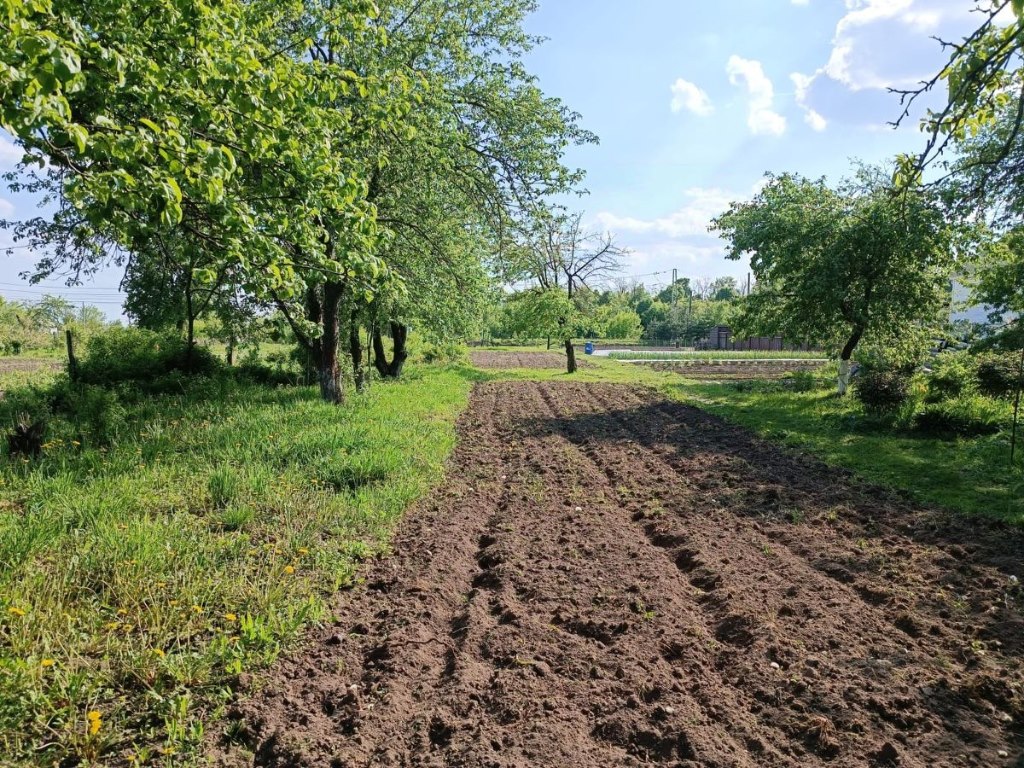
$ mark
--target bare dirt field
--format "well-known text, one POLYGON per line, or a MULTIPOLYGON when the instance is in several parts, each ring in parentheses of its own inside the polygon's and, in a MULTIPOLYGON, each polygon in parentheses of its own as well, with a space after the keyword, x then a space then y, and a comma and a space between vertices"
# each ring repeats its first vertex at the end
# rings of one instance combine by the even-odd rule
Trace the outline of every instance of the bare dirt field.
MULTIPOLYGON (((515 369, 519 368, 540 369, 564 369, 566 365, 566 358, 564 354, 553 352, 516 352, 494 351, 473 351, 469 353, 471 362, 475 367, 485 369, 515 369)), ((582 355, 577 355, 577 362, 579 366, 585 365, 585 361, 581 360, 582 355)))
POLYGON ((642 363, 656 370, 673 372, 693 379, 726 380, 753 380, 778 379, 788 373, 799 371, 813 371, 822 366, 821 362, 809 361, 764 360, 755 362, 737 361, 694 361, 642 363))
POLYGON ((339 596, 335 619, 303 654, 277 666, 266 686, 232 711, 234 744, 212 748, 216 764, 271 766, 461 766, 487 768, 668 765, 749 768, 768 766, 1021 766, 1024 745, 1022 586, 1023 536, 999 524, 948 518, 804 457, 792 454, 698 410, 624 386, 525 382, 479 384, 461 425, 446 484, 409 513, 396 536, 393 555, 368 565, 365 583, 339 596))

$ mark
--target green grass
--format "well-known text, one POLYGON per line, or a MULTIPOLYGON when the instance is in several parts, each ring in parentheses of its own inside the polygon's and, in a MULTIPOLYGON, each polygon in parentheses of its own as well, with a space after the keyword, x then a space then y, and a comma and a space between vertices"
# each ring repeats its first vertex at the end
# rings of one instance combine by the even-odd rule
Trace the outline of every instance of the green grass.
POLYGON ((1011 471, 1008 464, 1009 440, 1006 432, 991 436, 950 440, 938 439, 889 428, 867 414, 854 397, 838 398, 830 389, 801 393, 745 388, 730 384, 686 382, 674 386, 676 396, 746 427, 767 438, 813 453, 832 465, 847 467, 871 482, 908 491, 916 498, 959 512, 989 516, 1024 526, 1024 474, 1019 467, 1011 471))
POLYGON ((402 383, 378 384, 340 408, 322 404, 312 388, 273 389, 239 384, 227 377, 194 388, 188 395, 127 399, 108 445, 82 436, 68 423, 53 424, 41 459, 9 461, 0 472, 0 752, 4 766, 139 761, 169 762, 196 749, 212 716, 230 699, 232 682, 240 673, 268 665, 313 622, 323 619, 332 592, 354 580, 359 561, 385 547, 392 528, 407 506, 437 481, 454 442, 454 420, 467 401, 471 380, 459 369, 413 367, 402 383))
POLYGON ((791 351, 683 351, 676 352, 639 351, 627 350, 629 351, 610 352, 606 357, 616 360, 684 361, 688 360, 699 361, 726 361, 749 360, 795 359, 820 360, 824 362, 827 358, 821 352, 791 351))

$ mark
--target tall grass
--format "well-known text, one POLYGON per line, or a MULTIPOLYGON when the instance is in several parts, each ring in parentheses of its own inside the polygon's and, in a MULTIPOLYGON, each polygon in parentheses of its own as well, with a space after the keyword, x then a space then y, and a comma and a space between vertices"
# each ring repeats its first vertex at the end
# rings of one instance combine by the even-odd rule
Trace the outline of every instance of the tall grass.
POLYGON ((385 547, 389 532, 404 509, 437 480, 454 441, 453 421, 468 399, 467 377, 440 368, 419 368, 400 383, 377 385, 340 408, 321 403, 313 389, 271 389, 223 378, 192 387, 187 394, 129 399, 116 441, 86 448, 68 425, 54 425, 41 459, 9 459, 0 471, 0 763, 7 765, 169 761, 190 752, 202 740, 208 719, 230 698, 233 681, 243 672, 269 663, 309 624, 325 616, 332 591, 352 582, 358 561, 385 547))

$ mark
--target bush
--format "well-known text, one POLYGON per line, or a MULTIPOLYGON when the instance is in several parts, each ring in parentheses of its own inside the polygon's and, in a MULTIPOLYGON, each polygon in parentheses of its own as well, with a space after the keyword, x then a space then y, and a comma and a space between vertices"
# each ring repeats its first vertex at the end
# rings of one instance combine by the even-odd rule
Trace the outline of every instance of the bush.
POLYGON ((944 353, 935 358, 926 380, 927 391, 926 402, 934 403, 972 393, 976 388, 976 371, 974 359, 965 353, 944 353))
POLYGON ((467 358, 466 348, 463 344, 455 342, 436 342, 425 345, 422 352, 422 358, 425 363, 452 363, 465 362, 467 358))
POLYGON ((1006 417, 1005 406, 998 402, 979 395, 965 395, 953 399, 927 405, 914 418, 914 429, 925 434, 941 437, 972 437, 993 434, 999 431, 1006 417))
POLYGON ((790 391, 800 393, 811 392, 825 387, 825 382, 813 371, 794 371, 784 376, 781 380, 782 385, 790 391))
POLYGON ((862 370, 855 382, 854 393, 867 410, 879 413, 890 413, 898 410, 909 400, 910 390, 910 376, 902 370, 887 368, 862 370))
POLYGON ((1019 360, 1015 354, 997 353, 990 353, 980 357, 977 366, 977 379, 979 391, 983 394, 993 397, 1004 397, 1015 392, 1019 382, 1019 360))
POLYGON ((135 382, 147 389, 158 388, 164 376, 173 372, 178 372, 196 375, 209 375, 220 369, 221 364, 207 348, 194 347, 190 360, 186 341, 177 335, 162 334, 138 328, 114 327, 94 336, 87 345, 85 354, 79 365, 79 375, 82 382, 109 387, 124 382, 135 382))

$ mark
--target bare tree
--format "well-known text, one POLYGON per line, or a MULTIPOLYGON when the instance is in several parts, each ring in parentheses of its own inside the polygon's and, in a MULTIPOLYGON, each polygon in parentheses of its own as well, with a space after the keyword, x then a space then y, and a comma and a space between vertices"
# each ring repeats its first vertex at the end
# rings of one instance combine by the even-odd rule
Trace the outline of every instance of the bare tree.
MULTIPOLYGON (((522 250, 525 258, 519 276, 546 291, 565 291, 570 304, 578 312, 580 308, 579 296, 581 290, 590 289, 613 278, 620 271, 622 260, 629 251, 616 243, 612 234, 587 230, 583 225, 583 213, 557 215, 547 215, 535 221, 527 236, 527 247, 522 250)), ((568 373, 575 373, 577 366, 572 341, 574 318, 567 316, 559 321, 566 352, 568 373)))

